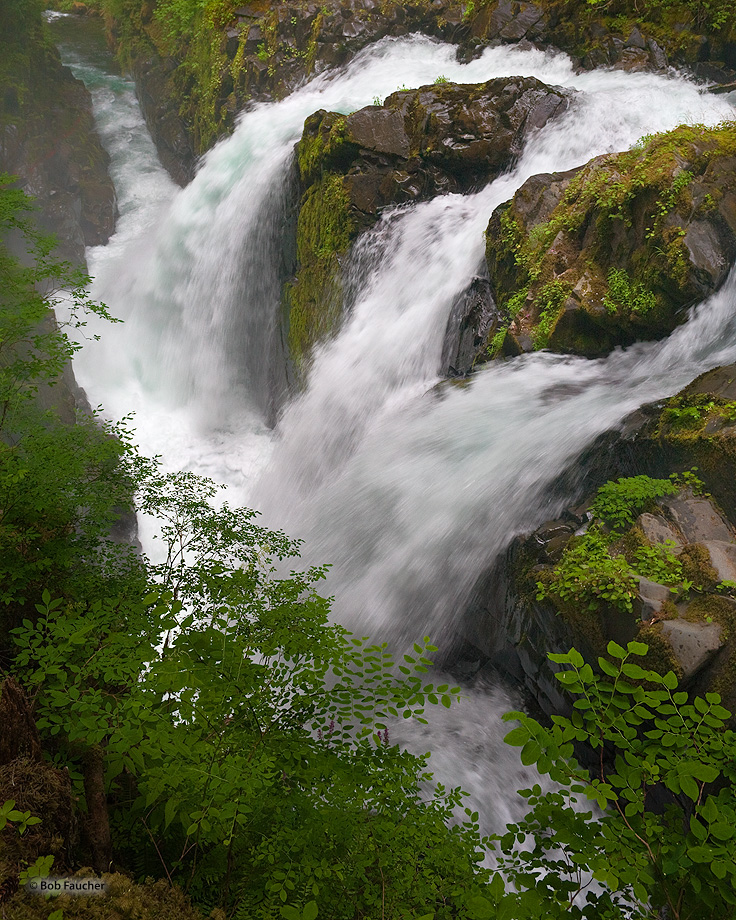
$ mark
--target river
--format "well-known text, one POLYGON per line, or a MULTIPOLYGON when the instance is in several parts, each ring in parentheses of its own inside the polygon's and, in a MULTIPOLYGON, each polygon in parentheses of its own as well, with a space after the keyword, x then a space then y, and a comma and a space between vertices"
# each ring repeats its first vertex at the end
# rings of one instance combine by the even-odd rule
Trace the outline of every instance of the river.
MULTIPOLYGON (((279 103, 259 104, 240 117, 234 134, 206 154, 191 185, 178 190, 159 164, 128 80, 116 73, 103 49, 91 44, 70 17, 57 16, 52 23, 64 60, 91 89, 100 138, 110 154, 121 215, 110 244, 87 251, 93 291, 125 323, 107 328, 75 358, 75 372, 91 402, 116 419, 132 412, 141 449, 161 456, 165 468, 188 468, 228 485, 228 500, 258 507, 267 523, 304 540, 304 562, 333 564, 327 585, 338 621, 361 633, 399 645, 428 634, 438 645, 455 635, 472 582, 514 536, 552 516, 548 486, 598 434, 613 427, 640 404, 669 395, 710 367, 736 360, 736 291, 731 281, 664 342, 640 344, 596 361, 539 353, 483 367, 465 386, 438 385, 442 346, 450 307, 473 275, 483 255, 483 232, 493 209, 533 174, 569 169, 603 153, 627 149, 640 137, 690 122, 714 125, 735 113, 728 100, 705 93, 683 77, 600 71, 576 75, 567 56, 505 47, 488 49, 474 62, 458 64, 453 47, 418 36, 384 40, 366 49, 345 69, 321 76, 279 103), (568 112, 531 137, 513 169, 475 195, 450 195, 387 215, 355 246, 352 258, 354 303, 338 335, 316 352, 305 391, 285 406, 274 429, 268 426, 268 353, 278 312, 278 249, 290 158, 306 117, 320 108, 348 113, 398 89, 431 83, 440 75, 457 82, 475 82, 505 75, 531 76, 579 91, 568 112)), ((433 751, 432 765, 443 780, 468 787, 488 829, 520 816, 513 791, 526 782, 515 752, 503 748, 500 715, 516 704, 501 686, 487 682, 469 689, 461 706, 431 716, 430 727, 414 729, 408 744, 433 751)))

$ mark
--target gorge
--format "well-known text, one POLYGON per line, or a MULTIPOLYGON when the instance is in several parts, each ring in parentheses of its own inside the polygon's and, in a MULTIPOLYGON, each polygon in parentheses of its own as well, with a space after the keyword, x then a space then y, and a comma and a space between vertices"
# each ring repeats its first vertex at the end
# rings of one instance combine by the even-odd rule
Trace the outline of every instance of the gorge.
MULTIPOLYGON (((462 612, 474 583, 516 534, 527 532, 579 496, 550 496, 548 488, 598 434, 610 430, 639 405, 671 395, 704 370, 736 360, 730 283, 664 343, 633 346, 596 361, 541 352, 482 368, 464 385, 439 384, 440 360, 450 307, 476 273, 484 252, 483 233, 491 213, 530 176, 567 170, 603 153, 629 149, 641 135, 670 130, 684 120, 713 125, 733 115, 729 99, 708 95, 682 77, 600 71, 576 74, 565 56, 508 47, 489 49, 470 64, 458 64, 451 46, 414 37, 385 40, 361 53, 343 72, 327 73, 277 103, 263 103, 241 116, 233 135, 207 154, 191 184, 178 192, 155 161, 154 152, 118 139, 140 129, 115 113, 99 130, 112 155, 120 213, 117 234, 106 247, 88 251, 94 294, 125 322, 89 345, 75 362, 75 371, 90 400, 114 414, 135 411, 137 434, 145 450, 162 454, 168 467, 187 466, 230 485, 238 500, 262 510, 266 522, 303 539, 305 561, 332 563, 327 589, 336 596, 336 616, 351 629, 403 644, 428 633, 442 649, 466 629, 462 612), (431 83, 439 75, 462 84, 518 74, 575 90, 569 110, 532 134, 513 169, 477 193, 444 195, 424 204, 389 212, 362 237, 347 258, 351 307, 337 335, 317 348, 304 391, 286 401, 274 431, 266 426, 272 343, 279 317, 279 262, 291 160, 305 117, 320 109, 350 112, 397 88, 431 83)), ((477 774, 476 804, 491 813, 496 759, 477 751, 462 772, 464 783, 477 774)), ((456 760, 455 733, 449 725, 446 737, 432 739, 437 760, 456 760)), ((504 702, 483 717, 491 746, 504 702)), ((99 90, 98 119, 111 100, 110 89, 99 90)), ((61 44, 66 59, 83 78, 86 71, 61 44)))
MULTIPOLYGON (((231 119, 233 131, 203 153, 188 182, 186 163, 171 177, 160 163, 129 79, 118 74, 90 37, 98 23, 66 14, 47 14, 65 65, 87 85, 115 189, 118 217, 110 242, 90 240, 86 252, 93 296, 124 322, 110 327, 92 319, 73 371, 89 402, 114 420, 131 414, 142 451, 161 456, 165 470, 191 469, 227 486, 229 502, 256 508, 265 524, 301 540, 304 565, 331 564, 326 586, 336 619, 357 635, 373 635, 401 650, 427 635, 440 649, 440 664, 463 683, 465 698, 457 709, 433 715, 429 726, 397 726, 395 736, 417 753, 430 747, 436 780, 466 788, 486 830, 496 830, 525 811, 514 790, 531 780, 503 741, 502 715, 522 698, 498 660, 509 654, 493 578, 512 542, 589 497, 606 478, 636 472, 608 458, 588 469, 582 459, 596 449, 616 452, 615 436, 641 407, 671 397, 705 371, 736 362, 736 279, 725 269, 705 299, 678 301, 676 318, 649 334, 614 336, 596 353, 533 346, 540 310, 521 299, 512 311, 487 319, 458 377, 449 374, 461 336, 463 298, 474 285, 501 284, 486 263, 486 230, 498 229, 503 207, 541 176, 544 189, 595 158, 627 151, 685 123, 706 130, 734 121, 734 94, 712 94, 686 73, 594 68, 595 54, 584 71, 565 52, 520 44, 480 47, 460 61, 454 45, 419 34, 383 37, 271 100, 251 101, 231 119), (544 102, 544 113, 512 123, 506 110, 489 132, 510 137, 496 163, 483 148, 480 169, 463 184, 435 158, 382 127, 400 110, 403 125, 420 103, 436 114, 449 84, 507 85, 512 82, 544 102), (305 199, 326 175, 365 176, 374 166, 381 175, 370 187, 371 209, 356 191, 348 204, 363 222, 333 246, 320 224, 309 256, 298 226, 305 199), (307 331, 294 347, 299 285, 317 263, 330 266, 301 301, 321 303, 326 319, 305 311, 307 331), (299 166, 315 136, 334 139, 334 126, 351 151, 315 155, 317 179, 299 166), (493 335, 508 328, 505 352, 493 335), (475 596, 481 585, 490 585, 482 605, 475 596)), ((450 130, 436 146, 460 163, 456 175, 468 177, 467 152, 479 129, 464 95, 450 130)), ((152 524, 142 517, 138 526, 145 549, 155 555, 152 524)), ((324 205, 336 215, 344 199, 324 205)))

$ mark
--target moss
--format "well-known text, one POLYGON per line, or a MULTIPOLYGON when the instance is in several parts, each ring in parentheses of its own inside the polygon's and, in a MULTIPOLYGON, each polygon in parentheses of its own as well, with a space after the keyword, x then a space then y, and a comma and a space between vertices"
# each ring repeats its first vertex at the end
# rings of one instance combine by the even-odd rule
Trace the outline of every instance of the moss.
MULTIPOLYGON (((495 213, 487 237, 487 259, 499 303, 509 306, 524 292, 535 316, 541 316, 548 284, 560 280, 573 286, 584 274, 589 280, 590 291, 581 304, 605 336, 607 330, 625 342, 643 336, 658 336, 669 332, 682 318, 676 311, 694 298, 683 224, 689 219, 695 206, 691 191, 693 179, 702 175, 719 158, 736 154, 736 124, 728 123, 714 128, 691 124, 643 139, 634 150, 597 158, 575 174, 547 221, 527 228, 515 200, 495 213), (600 294, 595 288, 602 281, 600 294)), ((566 329, 565 346, 578 333, 585 335, 585 329, 566 329)))
POLYGON ((710 594, 697 596, 688 606, 685 612, 685 618, 694 622, 715 622, 722 626, 724 631, 722 637, 726 642, 732 637, 734 624, 736 623, 736 614, 733 603, 729 599, 710 594))
MULTIPOLYGON (((3 903, 3 917, 7 920, 46 920, 52 912, 62 909, 64 920, 204 920, 204 915, 192 907, 183 892, 162 880, 156 881, 149 880, 139 885, 120 873, 102 875, 107 885, 106 895, 91 897, 76 897, 60 896, 49 900, 20 891, 3 903)), ((225 914, 216 908, 210 915, 211 920, 225 920, 225 914)), ((84 878, 93 875, 89 870, 81 870, 75 877, 84 878)))
POLYGON ((357 150, 357 146, 346 141, 346 117, 337 113, 320 111, 306 120, 302 138, 297 146, 297 158, 301 180, 307 186, 324 173, 338 169, 340 165, 348 162, 357 150))
POLYGON ((643 624, 639 629, 636 639, 640 642, 645 643, 648 647, 647 655, 639 662, 642 667, 656 671, 662 675, 672 670, 681 681, 683 675, 683 671, 673 652, 669 643, 662 633, 662 623, 654 624, 643 624))
POLYGON ((297 257, 299 266, 295 280, 286 290, 286 305, 289 329, 288 339, 291 355, 298 372, 304 376, 314 344, 336 331, 341 314, 342 302, 341 267, 339 257, 347 251, 355 233, 355 225, 350 212, 350 202, 341 177, 334 173, 327 173, 305 193, 300 210, 297 227, 297 257))

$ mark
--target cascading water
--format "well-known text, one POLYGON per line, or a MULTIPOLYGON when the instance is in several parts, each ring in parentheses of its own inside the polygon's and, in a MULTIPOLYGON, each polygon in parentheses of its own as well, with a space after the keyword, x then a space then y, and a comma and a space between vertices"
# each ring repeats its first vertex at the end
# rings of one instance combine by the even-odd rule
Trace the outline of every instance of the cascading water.
MULTIPOLYGON (((137 413, 136 426, 143 449, 162 454, 167 467, 185 466, 235 486, 236 498, 262 508, 268 523, 304 538, 307 561, 333 563, 329 584, 341 622, 397 643, 428 633, 439 642, 454 631, 467 590, 479 572, 513 535, 547 516, 545 488, 591 439, 645 401, 673 392, 704 369, 736 358, 735 284, 730 283, 665 342, 620 350, 603 360, 589 361, 541 353, 486 367, 466 386, 437 386, 444 333, 451 305, 479 264, 489 214, 531 174, 569 169, 601 153, 628 148, 641 136, 690 121, 712 124, 734 115, 728 101, 705 95, 684 79, 617 72, 574 74, 567 57, 507 48, 489 49, 471 64, 458 64, 452 47, 417 37, 381 42, 361 53, 345 71, 320 77, 280 103, 259 105, 241 117, 234 135, 209 152, 191 186, 178 192, 162 174, 149 145, 137 160, 124 136, 144 134, 139 114, 134 127, 104 126, 106 106, 115 105, 109 86, 94 97, 103 139, 111 148, 122 217, 111 244, 88 253, 96 294, 126 325, 104 330, 102 342, 86 347, 75 367, 93 402, 102 401, 111 414, 137 413), (464 83, 506 75, 528 75, 581 90, 569 112, 532 138, 515 169, 472 197, 448 196, 389 215, 354 247, 351 312, 337 338, 317 351, 305 393, 291 401, 273 435, 263 424, 270 395, 265 377, 278 301, 279 212, 284 200, 291 153, 305 117, 321 108, 350 111, 398 88, 431 83, 439 75, 464 83)), ((521 785, 515 753, 502 750, 499 715, 511 706, 502 690, 476 687, 464 708, 434 715, 427 733, 412 739, 418 749, 433 748, 433 765, 445 780, 464 784, 492 827, 515 816, 511 791, 521 785)), ((133 111, 129 85, 117 100, 125 112, 133 111)))

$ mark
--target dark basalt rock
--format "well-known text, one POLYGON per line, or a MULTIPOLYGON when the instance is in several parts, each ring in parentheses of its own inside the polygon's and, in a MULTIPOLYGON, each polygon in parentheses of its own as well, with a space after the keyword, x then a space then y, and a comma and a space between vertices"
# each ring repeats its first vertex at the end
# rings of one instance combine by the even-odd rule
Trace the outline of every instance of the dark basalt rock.
POLYGON ((322 151, 303 169, 306 186, 326 170, 341 172, 359 229, 372 225, 382 208, 452 192, 467 192, 483 186, 502 171, 521 152, 526 134, 567 109, 573 93, 561 88, 549 87, 534 78, 511 77, 494 79, 482 84, 425 86, 415 90, 400 91, 388 96, 382 106, 369 106, 345 117, 322 111, 307 119, 300 148, 300 163, 310 142, 322 144, 322 151))
POLYGON ((736 638, 718 625, 734 616, 735 601, 715 590, 716 583, 736 573, 736 435, 736 364, 704 373, 671 399, 643 407, 624 420, 619 430, 602 435, 560 477, 550 490, 550 497, 559 507, 558 494, 577 495, 581 503, 540 526, 533 534, 513 539, 504 557, 489 561, 489 568, 479 576, 466 609, 462 634, 478 655, 527 688, 544 711, 551 715, 569 706, 558 686, 546 654, 576 648, 592 662, 611 639, 621 644, 636 637, 653 647, 662 667, 676 667, 692 691, 700 694, 716 688, 733 712, 736 694, 731 675, 736 662, 736 638), (660 479, 695 467, 711 497, 701 497, 686 490, 677 496, 665 498, 635 521, 644 538, 654 545, 669 540, 677 555, 690 552, 702 558, 700 574, 705 593, 672 592, 665 586, 640 577, 632 616, 614 609, 565 617, 548 601, 537 601, 535 586, 541 572, 558 563, 570 538, 585 528, 591 515, 585 512, 599 486, 609 479, 644 474, 660 479), (695 414, 682 411, 700 407, 695 414))
POLYGON ((473 279, 468 287, 457 299, 453 305, 449 315, 440 371, 442 376, 459 377, 469 374, 475 366, 482 363, 488 359, 488 342, 493 336, 502 318, 495 305, 487 277, 477 277, 473 279))
POLYGON ((614 346, 666 336, 687 318, 687 309, 717 290, 724 282, 736 255, 736 131, 729 125, 709 130, 685 126, 657 137, 642 149, 596 158, 582 168, 564 173, 531 177, 508 203, 497 208, 487 229, 487 262, 493 296, 498 304, 514 312, 507 343, 516 353, 538 347, 592 357, 607 354, 614 346), (539 334, 539 321, 546 312, 547 328, 544 339, 539 334), (617 271, 618 290, 610 275, 617 271))
MULTIPOLYGON (((314 343, 335 332, 341 318, 341 258, 358 234, 374 226, 384 208, 421 201, 450 192, 466 192, 482 187, 507 168, 522 149, 526 135, 566 109, 573 94, 568 90, 547 86, 534 78, 511 77, 464 85, 438 84, 393 93, 380 105, 369 106, 347 116, 321 110, 306 119, 303 135, 297 147, 302 196, 297 228, 297 263, 294 280, 286 286, 285 302, 291 355, 295 365, 303 371, 314 343)), ((459 373, 466 373, 483 352, 501 317, 488 295, 488 283, 479 280, 464 302, 456 304, 457 330, 449 329, 450 341, 444 361, 459 373)))
POLYGON ((150 45, 145 52, 141 50, 131 63, 137 94, 146 123, 156 146, 162 164, 179 186, 185 186, 193 178, 197 159, 191 135, 186 124, 179 114, 176 93, 171 84, 175 68, 173 60, 161 60, 150 45))
POLYGON ((0 171, 18 176, 24 191, 35 197, 40 208, 39 222, 43 230, 58 236, 58 255, 79 265, 84 265, 84 246, 105 244, 114 229, 116 216, 115 190, 108 172, 109 156, 102 147, 95 129, 89 92, 61 63, 56 49, 40 41, 30 40, 27 49, 26 71, 13 75, 16 85, 8 85, 0 96, 0 171))

